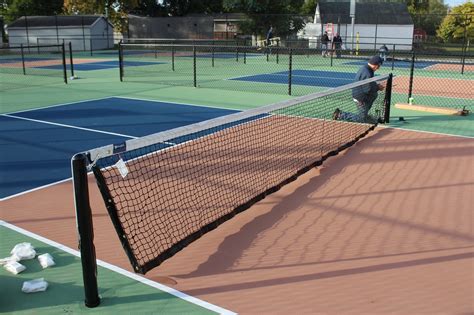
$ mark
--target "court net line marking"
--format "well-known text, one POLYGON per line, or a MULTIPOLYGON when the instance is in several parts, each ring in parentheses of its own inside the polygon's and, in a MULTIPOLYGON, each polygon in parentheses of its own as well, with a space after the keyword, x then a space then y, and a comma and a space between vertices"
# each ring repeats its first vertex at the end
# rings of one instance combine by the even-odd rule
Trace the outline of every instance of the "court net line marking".
MULTIPOLYGON (((128 271, 119 267, 97 259, 98 265, 102 267, 144 284, 168 293, 188 302, 221 314, 232 315, 236 313, 191 296, 172 288, 151 280, 128 271)), ((5 227, 24 235, 42 242, 48 245, 56 248, 80 258, 80 253, 66 246, 16 226, 8 223, 0 219, 0 226, 5 227)))
POLYGON ((62 127, 81 130, 86 131, 111 135, 123 137, 131 139, 135 139, 139 138, 139 137, 122 134, 118 133, 103 131, 100 130, 87 128, 64 124, 51 122, 47 121, 28 118, 23 117, 14 115, 6 114, 2 114, 2 116, 18 119, 23 120, 29 121, 46 124, 62 127))

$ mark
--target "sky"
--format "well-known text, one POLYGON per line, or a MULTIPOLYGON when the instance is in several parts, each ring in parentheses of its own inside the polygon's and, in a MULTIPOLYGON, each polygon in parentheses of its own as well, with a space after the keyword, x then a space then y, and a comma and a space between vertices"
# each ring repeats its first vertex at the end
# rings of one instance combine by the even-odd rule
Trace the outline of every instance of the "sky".
POLYGON ((444 4, 449 5, 451 7, 452 7, 468 2, 467 0, 444 0, 444 4))

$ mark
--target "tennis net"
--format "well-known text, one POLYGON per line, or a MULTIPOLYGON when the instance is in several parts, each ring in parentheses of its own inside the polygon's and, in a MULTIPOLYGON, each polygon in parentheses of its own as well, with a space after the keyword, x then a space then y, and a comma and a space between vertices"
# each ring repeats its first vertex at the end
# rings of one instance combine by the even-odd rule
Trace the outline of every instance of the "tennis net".
POLYGON ((145 273, 158 265, 204 234, 315 166, 319 165, 327 158, 350 146, 363 137, 387 116, 390 100, 392 75, 386 75, 350 84, 327 91, 295 98, 270 105, 127 141, 121 144, 105 146, 87 152, 87 156, 110 216, 124 248, 136 272, 145 273), (369 113, 371 117, 365 122, 334 120, 333 114, 336 108, 346 112, 355 111, 357 106, 353 99, 353 93, 366 85, 385 84, 387 89, 380 92, 369 113))
POLYGON ((59 83, 63 82, 67 84, 66 62, 65 49, 64 45, 43 45, 39 46, 0 47, 0 79, 2 83, 0 90, 6 90, 31 86, 40 86, 59 83), (35 79, 34 76, 40 76, 35 79))

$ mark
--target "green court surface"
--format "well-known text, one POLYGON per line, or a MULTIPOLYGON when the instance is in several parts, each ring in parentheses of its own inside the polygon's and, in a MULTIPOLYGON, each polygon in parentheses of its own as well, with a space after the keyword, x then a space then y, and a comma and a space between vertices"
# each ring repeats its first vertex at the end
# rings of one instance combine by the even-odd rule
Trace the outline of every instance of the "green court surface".
POLYGON ((213 314, 227 311, 185 295, 179 298, 180 292, 170 289, 174 295, 131 278, 126 271, 120 270, 122 274, 104 267, 98 267, 99 293, 101 297, 101 305, 95 308, 86 308, 82 299, 84 295, 80 258, 57 247, 53 243, 47 244, 44 239, 40 240, 33 234, 24 235, 21 229, 14 229, 0 221, 0 258, 10 257, 10 251, 16 244, 26 242, 31 243, 35 248, 38 254, 48 253, 52 255, 56 265, 46 269, 42 269, 37 259, 28 260, 21 262, 27 269, 16 276, 0 267, 0 313, 17 314, 75 314, 79 313, 98 314, 111 314, 138 313, 185 314, 213 314), (49 285, 46 291, 26 294, 21 291, 23 281, 43 278, 49 285), (194 303, 189 302, 184 299, 191 299, 194 303), (200 303, 208 308, 194 304, 200 303))
MULTIPOLYGON (((409 110, 395 108, 393 105, 398 102, 402 103, 407 101, 405 95, 399 95, 395 94, 392 98, 391 117, 388 126, 398 128, 420 131, 432 132, 436 133, 453 135, 470 137, 474 137, 474 113, 471 111, 469 115, 465 116, 457 116, 409 110), (404 120, 399 120, 401 116, 404 120)), ((423 104, 429 104, 429 97, 425 97, 419 96, 415 99, 423 104)), ((463 105, 470 105, 469 109, 473 107, 474 100, 464 100, 463 105)))

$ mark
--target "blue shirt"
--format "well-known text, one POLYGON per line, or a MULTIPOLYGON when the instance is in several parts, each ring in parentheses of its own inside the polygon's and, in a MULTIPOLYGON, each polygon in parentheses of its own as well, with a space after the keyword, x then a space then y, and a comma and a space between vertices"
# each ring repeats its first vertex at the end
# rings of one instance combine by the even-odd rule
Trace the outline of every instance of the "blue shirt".
MULTIPOLYGON (((352 94, 353 98, 359 101, 364 102, 377 98, 378 86, 376 82, 372 82, 352 89, 352 94)), ((359 69, 355 77, 355 81, 360 81, 368 79, 374 77, 374 71, 370 68, 368 64, 366 64, 359 69)))

